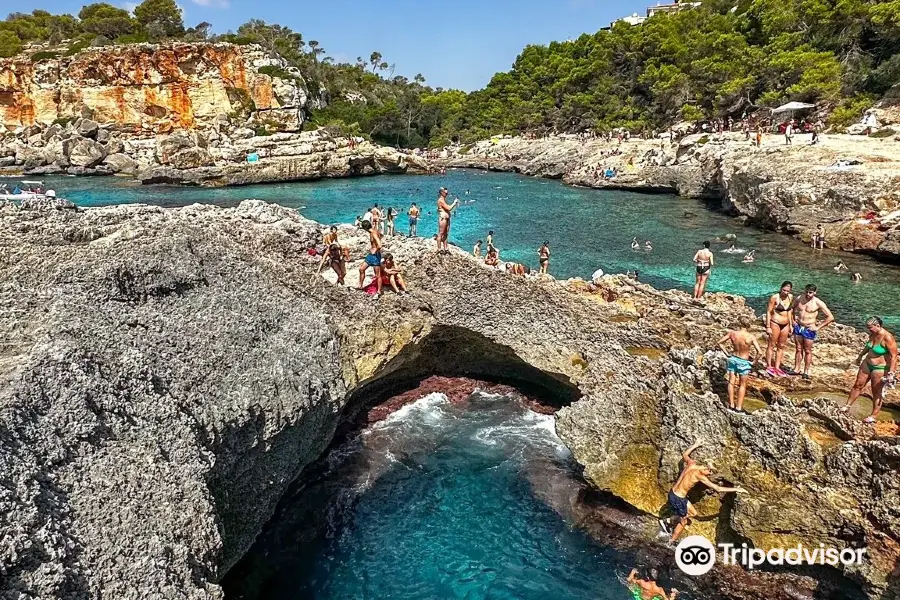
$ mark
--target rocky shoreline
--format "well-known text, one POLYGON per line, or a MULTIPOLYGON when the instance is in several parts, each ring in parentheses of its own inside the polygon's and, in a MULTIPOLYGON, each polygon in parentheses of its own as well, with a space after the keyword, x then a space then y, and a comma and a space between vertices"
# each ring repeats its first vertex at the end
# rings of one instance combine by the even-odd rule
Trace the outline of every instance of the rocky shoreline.
MULTIPOLYGON (((737 572, 727 595, 734 598, 789 598, 857 589, 868 598, 896 598, 900 587, 896 566, 900 553, 900 440, 895 422, 866 427, 822 397, 847 390, 861 335, 838 325, 823 332, 812 382, 755 379, 752 415, 728 414, 721 399, 724 356, 709 349, 725 328, 750 311, 739 297, 718 294, 699 304, 678 291, 659 291, 619 276, 606 277, 597 289, 578 280, 526 279, 491 270, 456 248, 447 256, 435 255, 426 241, 391 237, 386 245, 405 269, 412 293, 375 299, 314 275, 320 259, 306 252, 320 241, 321 226, 277 205, 248 200, 231 209, 199 205, 172 210, 139 205, 78 209, 0 207, 0 382, 0 574, 0 597, 222 599, 218 581, 254 541, 290 484, 327 448, 341 423, 377 401, 410 390, 429 376, 466 377, 509 385, 538 400, 563 399, 556 426, 594 488, 613 494, 647 515, 647 541, 683 449, 699 436, 708 440, 700 457, 716 457, 722 478, 747 486, 750 494, 732 499, 696 497, 703 518, 692 530, 721 539, 741 539, 763 548, 797 544, 866 547, 871 560, 859 568, 785 575, 793 585, 764 586, 737 572)), ((340 231, 353 256, 363 256, 366 241, 349 227, 340 231)))
POLYGON ((744 219, 746 224, 791 234, 808 242, 818 226, 823 226, 828 247, 869 254, 887 262, 900 262, 900 207, 900 141, 890 138, 878 139, 844 135, 824 135, 819 145, 809 145, 808 136, 795 136, 794 145, 786 147, 783 136, 767 135, 758 149, 738 133, 690 135, 671 145, 668 140, 631 140, 623 143, 570 136, 533 139, 506 136, 451 150, 440 163, 448 167, 473 168, 522 173, 528 175, 561 179, 568 184, 603 189, 622 189, 647 192, 664 192, 711 201, 719 209, 744 219), (618 173, 612 179, 603 176, 608 168, 618 173), (860 219, 867 213, 876 213, 876 219, 860 219), (838 167, 842 159, 857 163, 838 167))

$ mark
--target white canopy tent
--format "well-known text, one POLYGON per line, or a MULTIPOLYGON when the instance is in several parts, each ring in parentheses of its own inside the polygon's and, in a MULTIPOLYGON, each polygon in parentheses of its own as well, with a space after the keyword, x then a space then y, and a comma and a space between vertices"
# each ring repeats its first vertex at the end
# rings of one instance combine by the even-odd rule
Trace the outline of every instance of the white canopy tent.
POLYGON ((785 112, 791 112, 813 108, 817 105, 805 103, 794 101, 796 102, 790 102, 781 106, 777 108, 773 109, 772 114, 777 114, 785 112))

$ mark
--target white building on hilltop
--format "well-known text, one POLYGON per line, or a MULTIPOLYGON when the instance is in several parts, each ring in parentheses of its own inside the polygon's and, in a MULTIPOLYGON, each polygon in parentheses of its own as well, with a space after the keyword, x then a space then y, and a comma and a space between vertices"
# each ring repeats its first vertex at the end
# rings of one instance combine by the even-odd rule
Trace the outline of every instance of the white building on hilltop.
POLYGON ((642 24, 649 18, 659 14, 673 13, 700 6, 701 2, 695 1, 692 2, 676 0, 674 2, 666 4, 656 3, 658 5, 646 8, 646 16, 641 16, 636 13, 619 19, 611 23, 609 27, 602 29, 610 29, 617 23, 622 22, 633 26, 642 24))

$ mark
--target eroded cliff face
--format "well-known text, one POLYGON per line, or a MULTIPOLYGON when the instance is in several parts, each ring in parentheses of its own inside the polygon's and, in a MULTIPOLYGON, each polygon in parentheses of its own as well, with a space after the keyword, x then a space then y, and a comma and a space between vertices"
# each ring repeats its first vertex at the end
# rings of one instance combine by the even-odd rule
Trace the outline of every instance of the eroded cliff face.
MULTIPOLYGON (((5 333, 0 360, 0 481, 0 591, 0 595, 52 598, 222 598, 217 581, 251 543, 292 481, 325 450, 341 420, 358 405, 394 393, 431 375, 468 376, 568 398, 573 404, 559 413, 557 427, 594 486, 609 491, 648 514, 636 536, 653 545, 655 516, 677 471, 677 456, 698 435, 709 441, 700 457, 717 457, 723 478, 748 486, 751 495, 720 505, 718 497, 697 502, 707 520, 696 528, 716 537, 743 536, 762 547, 797 542, 866 545, 873 559, 864 568, 845 573, 872 598, 888 598, 898 584, 895 566, 900 555, 896 431, 868 430, 826 401, 780 399, 748 416, 728 415, 721 400, 721 356, 705 352, 733 316, 748 312, 741 300, 721 295, 698 305, 679 292, 663 292, 614 276, 592 293, 582 284, 514 277, 488 268, 460 250, 437 256, 428 240, 386 239, 410 284, 410 295, 385 294, 378 300, 315 275, 320 259, 305 252, 321 240, 322 227, 283 207, 248 200, 232 210, 200 205, 175 209, 130 205, 81 210, 0 206, 0 330, 5 333)), ((821 340, 822 370, 814 372, 816 382, 843 387, 853 373, 848 361, 861 344, 854 331, 834 329, 821 340)), ((741 570, 731 588, 706 597, 794 599, 799 588, 809 597, 828 586, 804 573, 761 593, 741 570)), ((340 232, 354 259, 348 266, 348 282, 366 251, 366 238, 347 226, 340 232)), ((671 553, 656 542, 659 555, 671 553)))
POLYGON ((259 73, 259 69, 266 66, 284 67, 279 59, 271 58, 257 46, 203 43, 176 43, 165 45, 131 45, 88 49, 71 56, 32 62, 26 55, 0 60, 0 123, 10 129, 37 124, 49 124, 59 119, 90 118, 98 122, 162 132, 177 128, 193 128, 208 124, 217 116, 248 110, 275 111, 272 116, 286 121, 284 130, 299 129, 308 95, 299 73, 291 73, 297 80, 287 80, 259 73))

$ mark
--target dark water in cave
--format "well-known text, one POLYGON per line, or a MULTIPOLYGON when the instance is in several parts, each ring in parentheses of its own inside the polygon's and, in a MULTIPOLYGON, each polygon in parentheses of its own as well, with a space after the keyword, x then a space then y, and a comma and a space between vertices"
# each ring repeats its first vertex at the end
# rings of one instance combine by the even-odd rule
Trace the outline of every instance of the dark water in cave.
POLYGON ((555 434, 553 417, 532 412, 510 397, 477 392, 461 403, 452 403, 442 394, 431 394, 403 408, 333 449, 310 484, 283 502, 279 513, 246 557, 228 575, 224 582, 227 598, 347 600, 352 599, 434 599, 613 600, 633 597, 622 582, 633 565, 631 558, 591 539, 549 506, 555 502, 565 504, 580 484, 567 449, 555 434))

